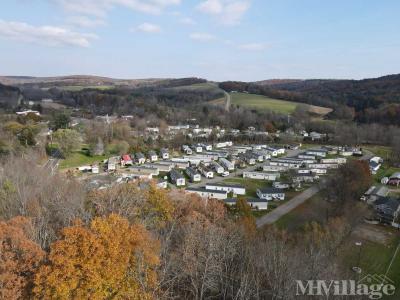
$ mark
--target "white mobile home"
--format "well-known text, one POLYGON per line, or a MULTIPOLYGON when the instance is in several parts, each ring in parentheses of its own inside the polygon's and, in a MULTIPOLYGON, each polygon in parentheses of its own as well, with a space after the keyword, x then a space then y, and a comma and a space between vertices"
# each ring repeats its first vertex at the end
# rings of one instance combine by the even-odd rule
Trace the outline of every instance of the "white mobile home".
POLYGON ((154 162, 158 160, 158 156, 155 151, 152 150, 148 152, 148 156, 151 162, 154 162))
POLYGON ((226 170, 231 171, 235 169, 235 164, 230 161, 224 158, 220 158, 219 161, 219 162, 226 170))
POLYGON ((191 167, 189 167, 185 170, 186 174, 190 177, 191 182, 200 182, 201 180, 201 176, 196 170, 191 167))
POLYGON ((274 181, 276 180, 280 177, 280 173, 275 172, 275 173, 256 172, 252 172, 250 171, 248 172, 243 172, 243 178, 246 178, 264 180, 274 181))
POLYGON ((210 165, 214 170, 217 174, 222 174, 224 172, 224 168, 216 162, 214 161, 210 163, 210 165))
POLYGON ((229 194, 225 191, 213 190, 202 188, 190 188, 190 187, 185 190, 188 193, 194 193, 198 195, 203 198, 212 199, 210 198, 216 199, 223 200, 227 198, 227 194, 229 194))
POLYGON ((210 184, 206 184, 206 189, 214 190, 225 191, 229 193, 231 192, 235 195, 245 195, 246 191, 245 187, 244 187, 240 185, 222 184, 216 183, 215 184, 211 183, 210 184))
POLYGON ((144 164, 146 162, 145 155, 144 157, 143 153, 140 152, 135 155, 137 163, 140 164, 144 164))
POLYGON ((263 189, 257 189, 257 195, 260 199, 264 199, 270 201, 274 200, 281 201, 285 199, 285 193, 281 190, 283 189, 273 188, 265 188, 263 189))
POLYGON ((170 176, 172 183, 176 184, 178 186, 184 186, 186 183, 185 177, 177 170, 176 169, 172 169, 170 173, 170 176))
POLYGON ((164 148, 163 147, 160 151, 160 155, 163 160, 169 159, 169 153, 168 149, 164 148))
MULTIPOLYGON (((252 209, 261 210, 267 210, 268 208, 268 201, 263 199, 253 198, 249 198, 245 200, 251 207, 252 209)), ((231 206, 236 204, 237 200, 236 198, 229 198, 224 200, 224 203, 231 206)))
POLYGON ((272 165, 269 163, 268 163, 263 166, 263 171, 266 172, 276 172, 287 171, 289 168, 286 166, 276 165, 272 165))

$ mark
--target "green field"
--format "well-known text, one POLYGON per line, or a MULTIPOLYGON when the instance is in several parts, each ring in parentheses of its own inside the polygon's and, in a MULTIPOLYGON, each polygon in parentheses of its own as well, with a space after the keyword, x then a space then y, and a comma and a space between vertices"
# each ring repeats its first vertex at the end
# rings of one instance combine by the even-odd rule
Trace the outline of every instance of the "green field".
MULTIPOLYGON (((297 106, 302 105, 308 106, 308 111, 314 114, 323 116, 331 111, 331 109, 317 106, 310 105, 294 102, 283 100, 275 99, 260 95, 243 93, 230 93, 231 97, 231 105, 235 105, 260 110, 267 110, 283 114, 290 114, 294 112, 297 106)), ((225 97, 217 100, 213 101, 214 104, 220 105, 225 103, 225 97)))
POLYGON ((102 161, 107 158, 104 156, 89 156, 83 151, 73 152, 69 157, 60 161, 60 165, 59 165, 61 169, 69 168, 73 168, 85 165, 89 165, 95 163, 97 163, 102 161))

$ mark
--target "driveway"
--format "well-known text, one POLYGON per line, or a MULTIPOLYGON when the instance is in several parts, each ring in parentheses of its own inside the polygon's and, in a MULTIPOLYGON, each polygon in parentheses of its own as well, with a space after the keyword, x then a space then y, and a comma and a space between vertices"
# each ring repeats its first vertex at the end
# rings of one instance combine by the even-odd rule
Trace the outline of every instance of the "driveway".
POLYGON ((295 208, 300 205, 320 191, 320 187, 318 184, 312 186, 304 191, 300 194, 294 197, 286 203, 279 206, 271 212, 257 219, 256 224, 258 228, 262 227, 266 225, 271 224, 275 222, 284 215, 288 213, 295 208))

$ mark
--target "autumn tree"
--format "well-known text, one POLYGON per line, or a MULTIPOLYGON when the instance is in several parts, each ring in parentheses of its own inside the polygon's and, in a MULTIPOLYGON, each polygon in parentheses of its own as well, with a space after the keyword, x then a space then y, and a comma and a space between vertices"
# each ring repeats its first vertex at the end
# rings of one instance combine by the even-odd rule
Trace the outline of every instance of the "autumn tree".
POLYGON ((57 131, 52 134, 53 141, 57 144, 59 149, 62 153, 64 156, 68 156, 72 151, 77 149, 80 145, 81 141, 81 137, 79 133, 77 131, 69 129, 58 129, 57 131))
POLYGON ((332 212, 331 210, 332 217, 341 216, 346 213, 353 212, 360 197, 372 184, 372 176, 370 172, 369 166, 366 161, 355 160, 343 165, 332 174, 328 179, 325 185, 324 193, 327 200, 332 203, 332 212))
POLYGON ((135 299, 154 299, 153 290, 157 283, 156 268, 159 262, 158 254, 158 244, 141 225, 130 225, 127 220, 115 214, 111 214, 107 217, 99 217, 94 219, 88 227, 78 223, 74 226, 63 229, 61 239, 51 246, 48 264, 42 266, 36 275, 34 292, 37 298, 44 299, 135 299))
POLYGON ((31 240, 33 228, 29 220, 23 217, 16 217, 6 222, 0 222, 0 299, 27 299, 30 295, 30 291, 32 287, 34 274, 45 254, 38 245, 31 240))

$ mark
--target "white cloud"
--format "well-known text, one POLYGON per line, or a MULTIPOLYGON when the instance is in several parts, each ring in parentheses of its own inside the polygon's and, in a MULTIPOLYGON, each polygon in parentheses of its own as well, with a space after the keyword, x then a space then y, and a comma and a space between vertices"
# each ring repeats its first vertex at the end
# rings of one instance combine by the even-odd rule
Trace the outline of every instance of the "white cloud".
POLYGON ((88 47, 93 39, 97 39, 97 36, 93 34, 86 34, 72 31, 61 27, 49 26, 34 26, 21 22, 8 22, 0 19, 0 36, 16 40, 41 44, 49 46, 63 46, 67 45, 71 46, 88 47))
POLYGON ((207 0, 200 3, 196 8, 203 13, 215 16, 218 20, 220 22, 225 25, 234 25, 239 24, 243 16, 250 7, 250 0, 207 0))
POLYGON ((266 49, 267 47, 267 45, 263 43, 247 43, 249 44, 245 44, 239 45, 239 49, 251 51, 262 51, 266 49))
POLYGON ((97 18, 90 18, 86 16, 72 16, 67 19, 67 21, 68 23, 79 27, 89 28, 93 28, 106 25, 106 23, 103 19, 97 18))
POLYGON ((189 36, 191 39, 203 42, 207 42, 211 41, 216 40, 216 38, 215 36, 211 34, 205 33, 195 32, 197 33, 191 33, 189 36))
POLYGON ((99 17, 103 17, 107 15, 108 11, 116 7, 122 7, 134 10, 134 11, 152 14, 159 14, 167 7, 181 4, 181 0, 50 0, 55 1, 62 6, 65 10, 69 12, 82 14, 87 15, 91 15, 99 17))
POLYGON ((147 33, 160 33, 161 31, 161 30, 160 26, 156 25, 157 24, 147 23, 146 22, 141 24, 140 25, 133 29, 133 31, 139 31, 147 33))
POLYGON ((196 20, 195 22, 192 18, 186 17, 182 18, 178 21, 181 23, 187 25, 194 25, 196 24, 196 20))

